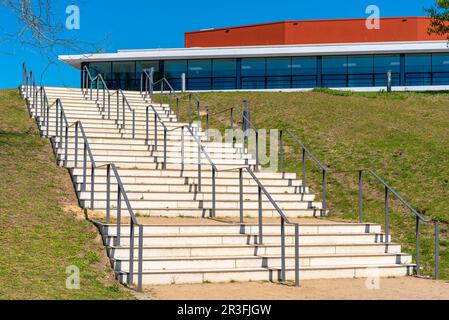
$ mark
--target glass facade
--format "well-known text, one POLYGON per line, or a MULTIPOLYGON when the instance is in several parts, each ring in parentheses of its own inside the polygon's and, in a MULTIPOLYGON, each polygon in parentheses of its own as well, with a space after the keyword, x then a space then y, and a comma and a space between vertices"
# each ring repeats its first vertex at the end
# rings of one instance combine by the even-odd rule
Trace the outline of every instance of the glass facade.
POLYGON ((172 86, 177 90, 181 89, 181 75, 185 73, 187 90, 281 89, 300 88, 329 87, 333 88, 344 87, 371 87, 387 85, 387 71, 392 73, 393 86, 449 85, 449 53, 417 54, 362 55, 293 57, 241 58, 229 59, 201 59, 181 60, 100 62, 87 64, 93 76, 101 73, 111 89, 121 88, 139 90, 142 70, 154 69, 154 76, 155 82, 165 76, 172 86))

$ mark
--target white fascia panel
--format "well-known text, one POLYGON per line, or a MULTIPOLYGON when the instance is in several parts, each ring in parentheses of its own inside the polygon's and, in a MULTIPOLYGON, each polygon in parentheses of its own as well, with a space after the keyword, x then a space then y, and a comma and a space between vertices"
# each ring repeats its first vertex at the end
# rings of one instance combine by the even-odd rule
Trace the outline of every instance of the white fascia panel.
POLYGON ((287 56, 333 55, 364 54, 381 54, 404 53, 439 52, 449 52, 448 43, 445 41, 427 41, 425 42, 405 42, 342 44, 302 45, 273 46, 231 47, 209 48, 190 48, 168 49, 130 50, 122 50, 115 53, 96 54, 66 55, 59 56, 59 60, 67 63, 79 69, 82 62, 120 61, 133 60, 150 60, 191 59, 214 58, 231 58, 254 57, 287 56))

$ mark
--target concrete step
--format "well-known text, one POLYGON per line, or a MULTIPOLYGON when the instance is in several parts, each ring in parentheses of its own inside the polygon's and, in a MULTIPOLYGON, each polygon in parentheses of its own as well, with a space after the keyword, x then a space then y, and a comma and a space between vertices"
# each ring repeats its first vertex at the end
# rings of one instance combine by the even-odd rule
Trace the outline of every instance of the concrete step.
MULTIPOLYGON (((240 244, 226 245, 207 245, 202 244, 185 247, 184 245, 172 246, 143 246, 143 257, 148 258, 167 257, 165 258, 188 257, 207 257, 214 256, 229 257, 257 255, 259 256, 268 255, 278 255, 280 252, 280 246, 275 244, 253 245, 240 244)), ((395 243, 353 244, 335 244, 331 243, 313 244, 304 244, 300 243, 299 250, 301 255, 331 255, 344 254, 348 255, 355 254, 383 254, 385 253, 396 254, 401 252, 401 246, 395 243)), ((108 254, 111 259, 129 259, 130 251, 130 246, 120 246, 118 247, 112 246, 108 248, 108 254)), ((285 248, 286 255, 294 255, 295 249, 295 245, 287 244, 285 248)), ((138 257, 137 243, 135 242, 134 257, 138 257)))
MULTIPOLYGON (((276 268, 250 268, 228 269, 213 269, 199 270, 195 269, 191 270, 179 270, 175 271, 165 270, 156 270, 143 272, 143 284, 180 284, 212 282, 247 281, 281 281, 280 269, 276 268)), ((316 279, 347 278, 364 278, 372 276, 374 268, 380 277, 396 277, 413 275, 414 265, 395 265, 375 265, 369 266, 363 265, 319 267, 301 267, 300 272, 301 280, 316 279)), ((295 276, 295 271, 291 268, 286 268, 286 280, 294 280, 295 276)), ((126 272, 119 272, 118 276, 120 283, 126 283, 128 275, 126 272)), ((133 282, 137 284, 137 275, 134 275, 133 282)))
MULTIPOLYGON (((210 269, 214 268, 221 269, 258 268, 262 267, 267 268, 281 268, 281 259, 279 255, 265 256, 253 256, 219 257, 196 257, 160 258, 145 258, 143 261, 143 271, 162 270, 175 270, 210 269)), ((361 266, 386 265, 403 265, 412 263, 412 257, 401 253, 395 254, 383 254, 354 254, 350 255, 346 254, 322 255, 300 255, 299 259, 300 267, 310 267, 351 266, 355 264, 361 266)), ((113 267, 118 271, 126 272, 130 270, 130 259, 113 259, 113 267)), ((294 255, 287 255, 285 261, 287 268, 295 268, 295 259, 294 255)), ((137 259, 135 259, 133 271, 137 272, 138 268, 137 259)))
MULTIPOLYGON (((182 235, 169 233, 161 235, 144 235, 143 240, 144 246, 149 246, 198 245, 230 245, 241 244, 254 245, 259 243, 259 239, 258 234, 207 234, 203 233, 199 234, 190 234, 182 235)), ((391 236, 389 241, 385 241, 385 235, 381 233, 332 233, 328 234, 324 233, 318 234, 302 234, 300 237, 300 244, 321 244, 325 243, 342 244, 350 244, 355 243, 362 244, 366 244, 391 242, 391 236)), ((263 239, 263 244, 275 244, 280 245, 281 241, 281 237, 279 233, 275 234, 264 232, 263 239)), ((286 233, 285 240, 285 244, 294 244, 294 235, 290 233, 286 233)), ((115 237, 107 237, 105 240, 106 245, 113 246, 116 244, 115 237)), ((129 246, 130 241, 130 237, 122 237, 119 245, 129 246)))

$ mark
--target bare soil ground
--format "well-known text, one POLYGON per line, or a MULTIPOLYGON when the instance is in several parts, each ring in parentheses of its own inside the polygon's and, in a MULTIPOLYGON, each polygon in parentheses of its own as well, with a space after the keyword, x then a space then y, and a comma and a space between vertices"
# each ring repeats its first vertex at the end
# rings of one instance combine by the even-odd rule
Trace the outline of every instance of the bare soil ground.
POLYGON ((301 283, 301 287, 297 288, 293 286, 264 282, 204 284, 175 285, 152 286, 147 288, 144 298, 155 300, 270 300, 380 300, 449 300, 449 281, 437 281, 412 277, 403 278, 383 278, 373 282, 366 279, 341 279, 319 280, 306 280, 301 283))

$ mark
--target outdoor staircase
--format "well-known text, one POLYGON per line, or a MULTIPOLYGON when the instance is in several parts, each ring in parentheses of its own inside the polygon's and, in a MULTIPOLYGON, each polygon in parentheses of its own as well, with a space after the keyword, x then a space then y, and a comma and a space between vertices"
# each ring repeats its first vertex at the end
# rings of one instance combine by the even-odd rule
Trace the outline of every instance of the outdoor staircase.
MULTIPOLYGON (((50 107, 48 133, 38 105, 30 107, 43 135, 51 138, 59 165, 67 167, 70 171, 81 207, 105 214, 107 202, 107 164, 114 163, 117 168, 134 212, 138 217, 211 217, 213 193, 211 165, 205 157, 201 157, 202 182, 201 191, 198 190, 198 147, 193 136, 184 133, 185 149, 184 162, 181 158, 181 131, 178 127, 189 123, 180 123, 167 105, 154 104, 155 109, 168 129, 166 168, 163 168, 163 147, 155 148, 154 122, 149 120, 149 141, 147 141, 146 120, 147 106, 151 103, 138 92, 124 91, 128 102, 135 111, 135 130, 133 138, 131 113, 126 113, 125 120, 115 120, 115 104, 111 111, 111 120, 107 119, 107 113, 97 101, 86 99, 81 89, 45 87, 50 106, 60 98, 69 124, 81 121, 96 163, 94 186, 94 203, 91 209, 91 171, 86 172, 86 189, 82 190, 83 178, 82 160, 75 167, 75 126, 69 126, 67 158, 63 149, 56 146, 65 142, 56 133, 56 111, 50 107)), ((200 225, 143 225, 143 268, 142 279, 144 284, 158 284, 238 281, 280 280, 281 230, 279 224, 264 223, 264 244, 259 243, 257 224, 217 222, 200 225)), ((369 276, 403 276, 413 274, 412 256, 401 253, 401 246, 386 238, 379 225, 344 223, 313 219, 309 219, 299 226, 300 279, 364 277, 369 276)), ((210 142, 199 125, 191 125, 203 146, 217 167, 215 186, 215 218, 240 217, 240 191, 239 168, 246 166, 256 167, 256 162, 243 145, 210 142)), ((261 172, 254 173, 287 217, 318 217, 324 214, 322 205, 294 173, 261 172)), ((112 264, 121 283, 129 283, 130 259, 130 225, 120 225, 121 244, 116 246, 117 224, 96 222, 101 232, 112 264)), ((244 205, 244 218, 258 217, 258 185, 247 171, 243 171, 244 205)), ((288 224, 285 229, 286 280, 295 279, 295 229, 288 224)), ((279 218, 278 212, 267 198, 263 197, 262 208, 263 218, 279 218)), ((135 262, 132 282, 136 283, 139 273, 135 262)), ((163 130, 158 130, 157 141, 163 141, 163 130)), ((117 199, 117 188, 111 190, 111 199, 117 199)), ((78 138, 78 146, 83 154, 83 140, 78 138)), ((113 218, 118 212, 113 206, 110 211, 113 218)), ((116 185, 116 177, 111 175, 111 184, 116 185)), ((136 247, 133 259, 137 259, 139 253, 136 247)), ((139 241, 136 230, 134 244, 139 241)), ((87 157, 87 169, 91 162, 87 157)), ((124 209, 122 215, 128 214, 124 209)))

